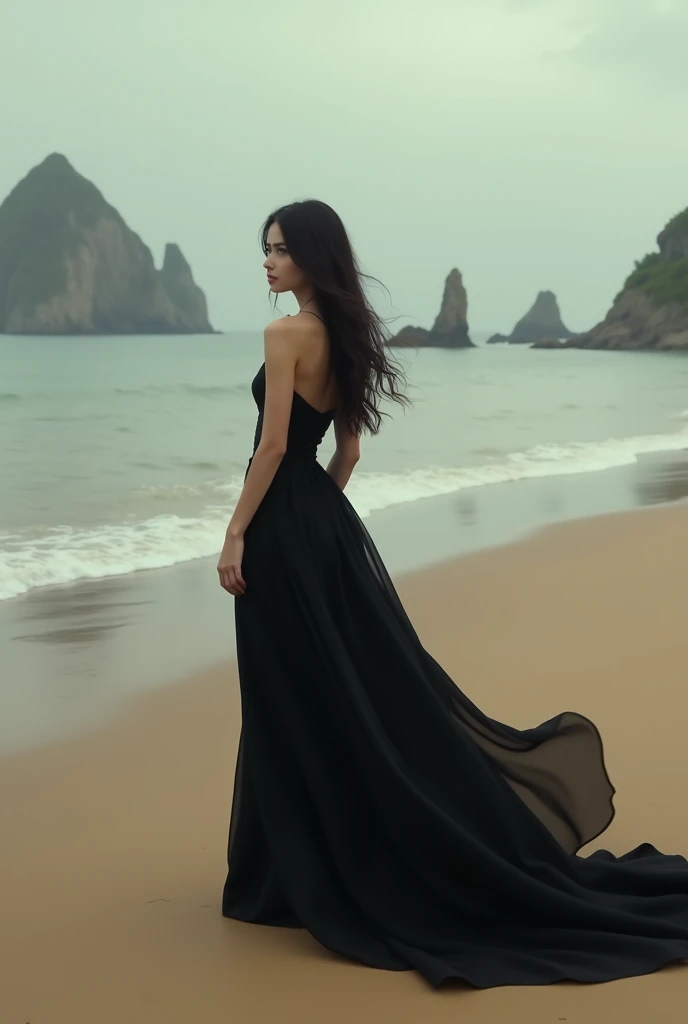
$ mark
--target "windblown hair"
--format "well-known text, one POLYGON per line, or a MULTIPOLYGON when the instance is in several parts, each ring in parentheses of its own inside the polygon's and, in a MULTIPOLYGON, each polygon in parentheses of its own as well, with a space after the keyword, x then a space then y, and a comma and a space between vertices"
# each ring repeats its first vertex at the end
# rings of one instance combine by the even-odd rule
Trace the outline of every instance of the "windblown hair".
POLYGON ((381 282, 361 272, 345 228, 338 214, 329 205, 314 199, 306 199, 283 206, 269 215, 261 230, 262 250, 267 253, 267 235, 271 226, 277 222, 291 258, 309 278, 330 338, 332 366, 340 399, 339 410, 352 434, 378 433, 382 424, 381 401, 386 398, 403 405, 411 404, 403 392, 406 382, 404 372, 389 356, 385 344, 389 335, 383 321, 368 302, 362 284, 363 279, 381 282))

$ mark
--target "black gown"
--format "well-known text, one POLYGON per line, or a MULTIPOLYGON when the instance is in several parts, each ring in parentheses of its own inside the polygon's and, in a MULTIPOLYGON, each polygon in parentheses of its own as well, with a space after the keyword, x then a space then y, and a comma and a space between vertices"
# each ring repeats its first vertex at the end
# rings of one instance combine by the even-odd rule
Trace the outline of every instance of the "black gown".
MULTIPOLYGON (((547 984, 563 979, 597 982, 644 974, 688 957, 688 861, 645 844, 620 858, 604 851, 580 858, 579 849, 603 832, 613 818, 613 787, 606 772, 600 735, 590 719, 569 711, 524 732, 488 718, 468 699, 420 643, 368 533, 350 502, 316 460, 316 448, 333 420, 294 393, 286 456, 246 533, 243 572, 248 591, 235 602, 242 722, 231 817, 223 915, 248 922, 305 928, 326 948, 366 965, 389 970, 415 969, 436 988, 452 977, 480 987, 547 984)), ((266 380, 262 366, 251 386, 259 411, 255 443, 260 439, 266 380)))

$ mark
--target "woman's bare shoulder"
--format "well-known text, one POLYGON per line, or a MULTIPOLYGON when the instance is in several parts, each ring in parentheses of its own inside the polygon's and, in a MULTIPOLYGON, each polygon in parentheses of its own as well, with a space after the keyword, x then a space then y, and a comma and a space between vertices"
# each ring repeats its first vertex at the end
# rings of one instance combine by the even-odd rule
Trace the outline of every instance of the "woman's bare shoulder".
POLYGON ((290 323, 291 318, 287 315, 276 319, 266 324, 264 331, 273 333, 282 329, 283 328, 288 328, 290 323))

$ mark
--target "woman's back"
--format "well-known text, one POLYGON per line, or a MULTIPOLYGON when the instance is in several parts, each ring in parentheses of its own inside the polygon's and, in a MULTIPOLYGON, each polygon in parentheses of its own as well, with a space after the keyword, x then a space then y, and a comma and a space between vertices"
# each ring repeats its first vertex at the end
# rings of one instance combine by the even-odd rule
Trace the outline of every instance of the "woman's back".
POLYGON ((293 317, 288 317, 300 328, 297 340, 298 348, 298 358, 295 369, 295 378, 294 391, 316 410, 325 413, 336 409, 338 402, 338 393, 336 380, 332 369, 330 343, 326 327, 320 315, 310 310, 304 310, 293 317))

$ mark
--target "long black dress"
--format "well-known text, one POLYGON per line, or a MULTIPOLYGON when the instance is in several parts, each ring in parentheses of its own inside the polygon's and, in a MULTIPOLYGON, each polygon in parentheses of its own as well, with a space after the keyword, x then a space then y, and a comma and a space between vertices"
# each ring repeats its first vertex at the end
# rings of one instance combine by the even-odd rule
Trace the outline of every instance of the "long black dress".
MULTIPOLYGON (((243 921, 306 928, 324 947, 364 964, 390 970, 416 969, 436 988, 447 978, 463 979, 476 987, 546 984, 563 979, 598 982, 651 972, 670 962, 688 958, 688 861, 645 844, 618 859, 604 850, 584 859, 576 852, 605 829, 613 817, 613 788, 605 769, 601 739, 591 720, 570 711, 522 732, 484 716, 422 647, 367 531, 344 494, 316 460, 316 448, 333 420, 294 394, 286 455, 246 534, 243 570, 248 590, 235 603, 242 717, 222 914, 243 921)), ((262 367, 251 385, 259 411, 256 444, 261 432, 266 380, 262 367)))

